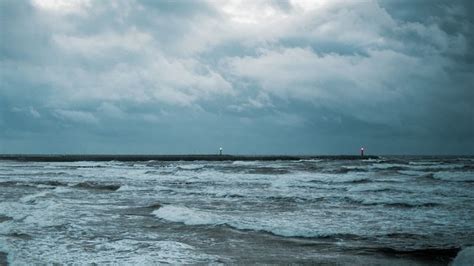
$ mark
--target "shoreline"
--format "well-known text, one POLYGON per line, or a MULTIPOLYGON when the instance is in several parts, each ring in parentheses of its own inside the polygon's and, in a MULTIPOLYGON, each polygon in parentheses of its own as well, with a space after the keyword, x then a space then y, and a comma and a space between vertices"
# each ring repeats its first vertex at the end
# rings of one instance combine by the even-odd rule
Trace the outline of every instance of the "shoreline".
POLYGON ((0 161, 9 160, 31 162, 64 162, 87 161, 162 161, 279 161, 302 160, 354 160, 377 159, 381 157, 377 156, 367 155, 362 156, 358 155, 317 155, 313 156, 309 155, 304 155, 300 156, 294 155, 229 155, 225 154, 221 155, 212 154, 192 155, 193 154, 185 155, 128 155, 122 154, 118 155, 96 154, 74 155, 70 154, 60 155, 47 155, 31 154, 27 155, 21 154, 2 154, 0 157, 0 161))

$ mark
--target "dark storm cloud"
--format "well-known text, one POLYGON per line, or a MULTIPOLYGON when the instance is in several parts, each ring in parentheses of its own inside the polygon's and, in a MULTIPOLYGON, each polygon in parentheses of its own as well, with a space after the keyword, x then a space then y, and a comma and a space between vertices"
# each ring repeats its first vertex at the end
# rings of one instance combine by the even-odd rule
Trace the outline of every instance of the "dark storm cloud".
POLYGON ((362 145, 377 153, 470 153, 474 150, 473 69, 473 36, 472 3, 468 1, 320 1, 262 1, 217 3, 205 1, 79 1, 1 1, 0 70, 0 152, 103 152, 162 153, 212 152, 221 145, 230 153, 353 153, 362 145))

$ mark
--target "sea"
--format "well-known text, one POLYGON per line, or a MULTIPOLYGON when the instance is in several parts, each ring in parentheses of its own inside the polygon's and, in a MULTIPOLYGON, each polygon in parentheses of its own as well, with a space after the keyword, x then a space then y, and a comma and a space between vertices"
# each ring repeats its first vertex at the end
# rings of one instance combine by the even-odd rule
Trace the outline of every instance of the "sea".
POLYGON ((0 160, 0 264, 19 265, 42 264, 123 264, 143 265, 166 264, 308 264, 343 265, 474 265, 474 157, 410 157, 382 156, 377 158, 348 160, 337 158, 261 161, 106 161, 42 162, 11 160, 0 160))

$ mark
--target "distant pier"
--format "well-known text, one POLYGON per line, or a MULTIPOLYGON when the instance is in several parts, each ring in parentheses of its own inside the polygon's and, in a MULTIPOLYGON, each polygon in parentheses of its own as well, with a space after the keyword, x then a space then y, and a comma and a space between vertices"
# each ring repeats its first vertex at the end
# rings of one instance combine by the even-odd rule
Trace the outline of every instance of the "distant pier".
POLYGON ((5 154, 0 156, 0 160, 10 160, 30 162, 64 162, 87 161, 169 161, 280 161, 321 159, 324 160, 350 160, 373 159, 380 158, 376 156, 365 155, 363 156, 357 155, 317 155, 313 156, 309 155, 229 155, 175 155, 108 155, 104 154, 98 155, 74 155, 70 154, 64 155, 46 155, 30 154, 26 155, 20 154, 5 154))

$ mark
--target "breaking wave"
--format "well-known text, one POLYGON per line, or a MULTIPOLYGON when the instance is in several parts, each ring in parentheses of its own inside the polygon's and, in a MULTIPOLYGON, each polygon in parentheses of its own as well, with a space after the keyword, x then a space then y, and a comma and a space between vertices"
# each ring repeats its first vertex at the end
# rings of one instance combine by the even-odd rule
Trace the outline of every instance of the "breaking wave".
POLYGON ((433 174, 432 177, 435 179, 444 181, 459 182, 474 182, 474 173, 472 172, 452 172, 444 171, 442 172, 438 172, 433 174))
MULTIPOLYGON (((243 217, 237 218, 228 214, 222 213, 221 214, 208 211, 193 209, 181 206, 166 205, 152 212, 158 218, 163 219, 169 222, 173 222, 180 223, 191 226, 225 226, 239 230, 246 231, 252 231, 271 234, 276 236, 293 238, 324 239, 365 239, 368 237, 352 233, 336 232, 331 230, 327 230, 323 228, 319 229, 302 227, 300 223, 295 223, 291 220, 280 220, 276 221, 271 219, 252 219, 243 217)), ((389 237, 393 238, 394 236, 386 235, 382 237, 389 237)), ((419 238, 423 236, 415 236, 419 238)))

